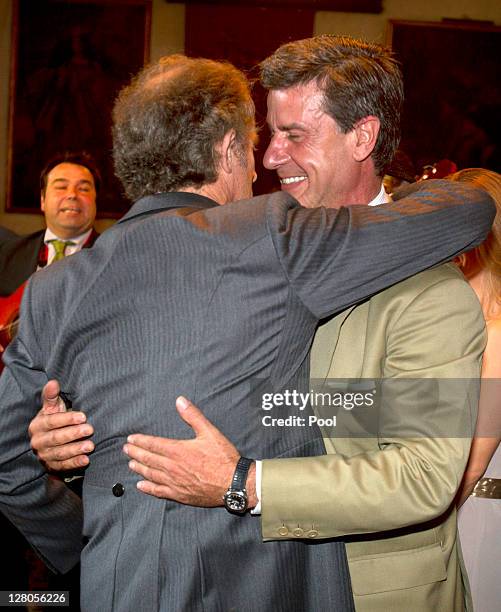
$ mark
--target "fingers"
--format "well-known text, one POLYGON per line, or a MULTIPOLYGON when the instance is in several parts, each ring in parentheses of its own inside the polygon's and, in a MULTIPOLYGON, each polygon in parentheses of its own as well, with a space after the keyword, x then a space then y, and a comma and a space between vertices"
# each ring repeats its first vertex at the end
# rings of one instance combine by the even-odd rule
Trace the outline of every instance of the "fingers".
POLYGON ((49 414, 57 412, 64 412, 66 409, 64 402, 59 396, 60 388, 58 381, 54 380, 50 380, 44 387, 42 391, 42 401, 43 403, 41 411, 45 414, 49 414))
POLYGON ((94 443, 90 440, 81 441, 75 442, 61 446, 54 447, 45 452, 44 457, 41 458, 47 462, 61 462, 81 456, 85 456, 87 460, 86 453, 94 451, 94 443))
POLYGON ((56 471, 81 468, 89 464, 89 459, 85 454, 94 451, 94 445, 92 441, 84 438, 93 434, 93 427, 86 422, 85 414, 76 412, 62 412, 53 414, 45 414, 39 413, 31 423, 29 429, 29 433, 31 437, 31 448, 48 469, 56 471))
POLYGON ((191 426, 197 437, 204 434, 211 435, 217 435, 219 432, 209 420, 207 419, 199 408, 189 400, 183 396, 179 396, 176 401, 176 407, 180 416, 187 424, 191 426))
POLYGON ((133 471, 140 475, 147 480, 154 483, 158 484, 165 485, 167 481, 165 474, 162 470, 158 470, 143 464, 137 461, 133 460, 129 462, 129 468, 133 471))
POLYGON ((127 441, 128 442, 123 448, 124 452, 130 456, 133 454, 135 459, 140 459, 139 454, 143 452, 149 451, 158 455, 166 455, 171 447, 173 447, 179 441, 160 437, 142 434, 134 434, 128 436, 127 441))
POLYGON ((39 413, 31 422, 28 429, 32 444, 36 443, 38 450, 40 444, 54 446, 67 443, 93 434, 93 427, 85 422, 86 418, 85 413, 69 411, 71 412, 48 414, 39 413))
POLYGON ((51 461, 43 462, 48 470, 58 472, 63 471, 67 471, 80 469, 86 467, 90 462, 90 458, 86 455, 79 455, 69 459, 61 461, 51 461))
POLYGON ((187 439, 169 439, 156 436, 141 434, 129 435, 123 449, 130 459, 129 468, 144 478, 136 487, 144 493, 195 506, 210 507, 222 505, 223 495, 234 472, 239 455, 238 451, 234 446, 203 414, 193 403, 183 397, 178 397, 176 404, 180 417, 195 430, 196 438, 187 439))
MULTIPOLYGON (((131 459, 150 467, 163 471, 166 467, 166 457, 168 453, 168 441, 164 439, 138 434, 133 436, 139 446, 132 444, 126 444, 123 450, 131 459), (150 450, 145 450, 147 448, 150 450)), ((138 472, 144 475, 146 475, 142 472, 138 472)), ((136 471, 134 468, 130 468, 136 471)))
POLYGON ((81 454, 92 452, 94 449, 94 443, 90 440, 82 440, 78 433, 71 434, 72 438, 71 442, 66 441, 70 434, 65 433, 64 437, 53 435, 55 434, 34 436, 31 442, 31 446, 36 455, 42 460, 46 462, 65 460, 81 454), (76 435, 79 439, 73 442, 76 435))
POLYGON ((86 453, 94 451, 94 443, 90 440, 79 440, 78 442, 66 443, 62 445, 54 446, 54 441, 50 441, 50 445, 46 442, 35 440, 35 444, 32 440, 32 447, 41 462, 50 470, 56 471, 77 469, 88 465, 90 460, 86 453))
POLYGON ((81 440, 93 434, 93 428, 88 424, 83 425, 77 425, 65 426, 58 429, 45 429, 34 433, 31 440, 32 448, 38 452, 49 451, 54 447, 64 446, 78 441, 92 444, 91 440, 81 440))
POLYGON ((49 380, 42 390, 42 408, 30 424, 28 430, 31 440, 31 447, 42 463, 49 469, 55 471, 70 470, 84 467, 89 464, 90 458, 86 455, 94 450, 94 443, 86 438, 94 433, 93 427, 86 422, 86 416, 83 412, 66 411, 66 406, 60 395, 60 387, 57 380, 49 380))
POLYGON ((139 481, 137 484, 137 488, 144 493, 160 498, 167 499, 172 499, 172 494, 170 488, 166 486, 147 481, 139 481))
MULTIPOLYGON (((136 486, 140 491, 156 497, 167 499, 172 499, 173 495, 173 491, 169 485, 170 481, 166 470, 168 470, 167 459, 155 453, 144 450, 131 444, 127 444, 124 449, 131 459, 128 464, 130 469, 144 478, 144 481, 139 481, 136 486)), ((182 497, 177 496, 177 501, 183 501, 182 497)), ((148 438, 148 436, 142 436, 141 437, 148 438)))

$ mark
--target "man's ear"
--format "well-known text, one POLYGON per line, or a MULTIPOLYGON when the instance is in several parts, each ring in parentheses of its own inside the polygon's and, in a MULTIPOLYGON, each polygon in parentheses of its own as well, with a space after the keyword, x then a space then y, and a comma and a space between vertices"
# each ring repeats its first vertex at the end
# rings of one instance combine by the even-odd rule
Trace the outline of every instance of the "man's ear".
POLYGON ((353 154, 355 160, 361 162, 368 158, 371 154, 376 144, 380 128, 380 120, 374 116, 367 116, 359 121, 353 129, 354 135, 354 147, 353 154))
POLYGON ((236 132, 232 127, 224 136, 221 142, 216 146, 220 155, 220 168, 231 175, 232 171, 235 153, 236 137, 236 132))
POLYGON ((45 211, 45 198, 43 194, 44 193, 41 193, 40 198, 40 206, 42 211, 45 211))

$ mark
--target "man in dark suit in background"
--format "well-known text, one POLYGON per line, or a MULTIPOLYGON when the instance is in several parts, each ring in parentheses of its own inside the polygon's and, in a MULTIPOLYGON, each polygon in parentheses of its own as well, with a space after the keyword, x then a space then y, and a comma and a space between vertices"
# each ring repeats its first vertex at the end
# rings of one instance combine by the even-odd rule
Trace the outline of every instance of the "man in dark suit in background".
POLYGON ((51 159, 42 172, 40 178, 41 198, 41 209, 45 214, 46 228, 26 236, 10 236, 0 242, 0 296, 7 296, 13 293, 36 271, 67 255, 92 246, 98 235, 93 226, 96 215, 96 196, 100 186, 100 174, 91 156, 85 153, 71 153, 67 152, 51 159))

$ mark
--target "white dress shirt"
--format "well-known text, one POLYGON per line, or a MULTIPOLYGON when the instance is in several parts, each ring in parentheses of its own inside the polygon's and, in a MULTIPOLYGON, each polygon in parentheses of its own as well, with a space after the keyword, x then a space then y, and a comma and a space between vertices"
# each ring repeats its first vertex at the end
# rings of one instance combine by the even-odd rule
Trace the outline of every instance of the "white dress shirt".
MULTIPOLYGON (((74 244, 66 246, 65 252, 65 256, 71 255, 81 250, 86 241, 92 232, 92 228, 85 233, 70 239, 69 240, 74 244)), ((47 265, 51 264, 55 255, 55 250, 51 240, 63 240, 56 235, 49 229, 47 227, 44 237, 44 242, 48 248, 48 254, 47 265)))

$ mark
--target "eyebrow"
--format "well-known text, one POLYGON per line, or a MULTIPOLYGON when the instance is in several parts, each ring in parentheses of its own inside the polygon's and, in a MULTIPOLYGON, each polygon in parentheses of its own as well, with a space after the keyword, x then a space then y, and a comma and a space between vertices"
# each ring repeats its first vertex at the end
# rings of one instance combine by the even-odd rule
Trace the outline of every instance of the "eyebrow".
MULTIPOLYGON (((277 130, 280 131, 288 131, 297 130, 304 131, 304 126, 298 123, 292 123, 288 125, 281 125, 277 126, 277 130)), ((271 126, 269 126, 270 128, 271 130, 271 126)))
MULTIPOLYGON (((60 178, 56 178, 51 181, 51 184, 60 183, 68 183, 69 181, 70 180, 65 178, 61 177, 60 178)), ((92 186, 92 182, 88 179, 80 179, 77 183, 77 185, 88 184, 86 185, 92 186)))

